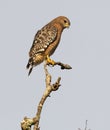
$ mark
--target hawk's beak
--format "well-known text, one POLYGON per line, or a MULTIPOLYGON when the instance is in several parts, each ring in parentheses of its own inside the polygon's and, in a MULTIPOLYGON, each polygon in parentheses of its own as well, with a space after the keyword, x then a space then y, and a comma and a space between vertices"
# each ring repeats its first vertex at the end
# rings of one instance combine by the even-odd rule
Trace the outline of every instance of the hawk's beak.
POLYGON ((65 26, 65 28, 69 28, 70 24, 66 23, 65 26))

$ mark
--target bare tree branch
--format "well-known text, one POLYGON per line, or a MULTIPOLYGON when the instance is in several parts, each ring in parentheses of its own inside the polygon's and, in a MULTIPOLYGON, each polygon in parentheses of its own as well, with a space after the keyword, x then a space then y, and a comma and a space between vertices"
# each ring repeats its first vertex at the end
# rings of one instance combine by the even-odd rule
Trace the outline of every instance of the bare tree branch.
POLYGON ((24 130, 31 130, 31 126, 34 125, 33 130, 40 130, 39 125, 40 118, 43 106, 45 101, 52 91, 54 91, 58 90, 59 86, 60 88, 60 82, 61 78, 60 76, 54 84, 51 84, 51 78, 52 78, 47 69, 47 64, 45 64, 44 67, 46 78, 45 80, 46 84, 46 88, 40 101, 37 108, 37 112, 35 117, 31 119, 31 118, 24 117, 23 121, 21 123, 21 129, 24 130))

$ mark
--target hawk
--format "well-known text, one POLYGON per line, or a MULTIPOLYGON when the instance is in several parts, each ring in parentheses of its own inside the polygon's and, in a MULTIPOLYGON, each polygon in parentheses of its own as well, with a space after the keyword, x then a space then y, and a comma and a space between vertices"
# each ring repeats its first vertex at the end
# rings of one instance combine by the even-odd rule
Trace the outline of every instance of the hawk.
POLYGON ((64 16, 60 16, 54 19, 42 28, 41 29, 40 31, 39 29, 35 36, 33 42, 32 46, 29 52, 29 60, 27 65, 26 68, 29 69, 29 73, 28 74, 29 76, 32 71, 33 67, 37 66, 38 65, 44 61, 45 60, 46 60, 48 64, 54 65, 55 62, 49 57, 53 54, 57 47, 60 41, 61 36, 62 32, 64 29, 69 27, 70 26, 70 22, 68 18, 64 16))

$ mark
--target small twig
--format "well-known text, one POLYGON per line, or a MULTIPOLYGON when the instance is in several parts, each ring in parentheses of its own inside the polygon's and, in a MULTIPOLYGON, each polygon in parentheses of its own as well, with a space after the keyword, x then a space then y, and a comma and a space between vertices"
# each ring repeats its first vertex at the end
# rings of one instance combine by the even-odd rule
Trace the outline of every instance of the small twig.
POLYGON ((86 120, 85 125, 85 130, 87 130, 87 126, 88 120, 86 120))
POLYGON ((55 62, 54 66, 55 65, 57 65, 61 66, 61 69, 72 69, 72 67, 70 65, 59 62, 55 62))
MULTIPOLYGON (((88 120, 86 120, 85 125, 85 126, 84 130, 89 130, 91 129, 87 129, 88 124, 88 120)), ((78 130, 83 130, 80 128, 78 128, 78 130)))
POLYGON ((58 62, 54 61, 54 65, 52 64, 47 62, 46 64, 48 65, 52 65, 54 67, 56 65, 58 65, 62 68, 60 69, 72 69, 72 67, 70 65, 62 63, 63 62, 58 62))

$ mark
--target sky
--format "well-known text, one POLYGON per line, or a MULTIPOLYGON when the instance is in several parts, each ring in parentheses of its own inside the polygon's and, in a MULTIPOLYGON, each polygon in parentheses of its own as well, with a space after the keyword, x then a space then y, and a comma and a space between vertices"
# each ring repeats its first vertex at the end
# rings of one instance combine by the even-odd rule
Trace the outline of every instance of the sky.
POLYGON ((70 28, 63 31, 62 37, 59 45, 57 49, 52 57, 52 59, 66 63, 72 66, 72 70, 60 70, 60 67, 57 66, 53 68, 49 67, 47 68, 52 76, 52 82, 55 82, 58 77, 61 76, 61 86, 59 90, 52 93, 50 97, 45 102, 41 116, 40 125, 41 130, 46 130, 44 129, 53 130, 59 129, 64 130, 78 130, 78 128, 84 129, 85 125, 85 121, 88 120, 88 129, 95 130, 109 130, 110 128, 110 67, 110 1, 104 0, 54 0, 56 1, 49 0, 41 1, 33 0, 29 1, 23 0, 15 1, 17 0, 0 0, 0 57, 1 61, 0 74, 1 79, 0 82, 0 129, 4 130, 8 129, 13 130, 20 130, 20 123, 23 119, 26 116, 30 118, 34 117, 37 109, 37 106, 44 91, 45 87, 45 75, 43 67, 43 63, 35 68, 29 78, 28 75, 28 70, 26 70, 26 65, 28 61, 28 53, 33 41, 34 36, 38 29, 42 27, 54 18, 61 15, 65 16, 69 18, 71 22, 70 28))

